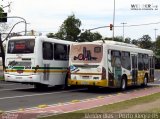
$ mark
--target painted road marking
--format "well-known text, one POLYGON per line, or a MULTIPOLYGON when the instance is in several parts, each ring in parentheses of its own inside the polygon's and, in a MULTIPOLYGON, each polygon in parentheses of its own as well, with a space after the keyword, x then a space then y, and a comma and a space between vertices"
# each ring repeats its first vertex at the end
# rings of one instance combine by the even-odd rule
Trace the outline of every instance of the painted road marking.
POLYGON ((1 89, 0 91, 4 91, 17 90, 21 90, 25 89, 23 90, 28 89, 33 89, 35 87, 29 87, 27 88, 15 88, 5 89, 1 89))
POLYGON ((86 90, 86 88, 82 89, 77 89, 66 91, 60 91, 49 93, 45 93, 41 94, 37 93, 38 94, 25 95, 21 95, 9 97, 4 97, 0 98, 0 100, 9 99, 21 98, 28 97, 39 96, 48 95, 62 93, 70 92, 77 91, 86 90))
MULTIPOLYGON (((111 96, 111 94, 109 95, 103 96, 103 98, 97 98, 97 97, 85 99, 79 100, 72 100, 68 102, 53 104, 49 105, 48 104, 46 108, 51 107, 60 106, 64 106, 77 103, 80 103, 92 101, 102 99, 113 98, 121 95, 112 94, 111 96)), ((36 107, 32 107, 30 108, 25 108, 24 112, 27 111, 31 111, 36 109, 40 109, 36 107)), ((20 110, 8 110, 10 111, 6 111, 4 112, 11 113, 17 112, 20 110)), ((124 94, 125 96, 125 93, 121 93, 122 96, 124 94)))
POLYGON ((43 105, 38 105, 38 108, 45 108, 49 106, 46 104, 41 104, 43 105))
MULTIPOLYGON (((65 106, 70 105, 70 106, 78 104, 83 102, 87 102, 99 100, 106 100, 108 98, 112 98, 121 96, 125 95, 129 95, 127 94, 125 92, 120 95, 113 94, 112 96, 105 96, 105 98, 98 99, 96 98, 85 99, 80 101, 80 102, 75 103, 69 102, 61 103, 50 105, 47 106, 49 107, 43 108, 46 109, 45 112, 48 108, 49 109, 48 112, 50 112, 50 110, 54 110, 55 111, 59 110, 59 108, 55 109, 51 109, 52 108, 60 106, 65 106)), ((45 110, 41 109, 40 109, 36 107, 32 107, 30 108, 25 108, 24 113, 26 112, 27 113, 31 112, 35 113, 39 111, 43 111, 45 110)), ((76 109, 69 111, 65 110, 67 111, 63 112, 63 109, 61 113, 66 113, 75 111, 80 110, 88 109, 93 108, 99 106, 103 106, 104 104, 103 105, 99 104, 101 105, 96 105, 89 108, 89 107, 81 109, 76 109)), ((156 93, 154 92, 156 91, 152 92, 149 94, 138 95, 135 97, 134 98, 142 97, 145 96, 150 95, 156 93)), ((9 110, 11 111, 6 111, 6 113, 16 113, 20 111, 18 110, 9 110)), ((120 98, 122 99, 117 101, 115 102, 120 102, 123 101, 133 99, 133 97, 129 97, 131 98, 126 99, 120 98)), ((116 101, 114 101, 109 103, 106 105, 111 104, 116 103, 114 102, 116 101)), ((138 89, 137 92, 139 92, 138 89)), ((148 90, 150 90, 149 88, 148 90)), ((143 91, 142 89, 141 91, 143 91)), ((59 114, 58 112, 57 114, 59 114)))
POLYGON ((0 86, 2 86, 5 85, 3 86, 10 85, 17 85, 15 84, 0 84, 0 86))

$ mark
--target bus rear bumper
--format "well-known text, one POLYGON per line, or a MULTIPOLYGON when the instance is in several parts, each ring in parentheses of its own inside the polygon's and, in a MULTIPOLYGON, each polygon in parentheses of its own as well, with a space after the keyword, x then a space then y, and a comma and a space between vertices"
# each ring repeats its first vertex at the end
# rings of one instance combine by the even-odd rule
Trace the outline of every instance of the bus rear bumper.
POLYGON ((38 75, 22 75, 24 76, 16 75, 4 74, 5 78, 5 81, 11 82, 15 82, 19 83, 17 82, 22 83, 31 83, 29 84, 34 83, 39 83, 40 81, 40 76, 38 75))
POLYGON ((78 80, 68 79, 68 85, 73 86, 75 85, 80 86, 91 86, 104 87, 108 87, 108 80, 107 79, 101 80, 95 80, 97 81, 93 80, 78 80))

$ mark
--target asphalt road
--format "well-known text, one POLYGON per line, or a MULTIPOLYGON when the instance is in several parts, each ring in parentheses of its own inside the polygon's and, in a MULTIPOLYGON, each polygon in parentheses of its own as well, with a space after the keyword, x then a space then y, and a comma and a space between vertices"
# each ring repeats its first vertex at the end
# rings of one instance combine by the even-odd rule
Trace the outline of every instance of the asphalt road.
MULTIPOLYGON (((25 108, 36 107, 39 105, 47 104, 48 105, 60 103, 69 102, 73 100, 81 100, 91 98, 95 98, 99 96, 113 95, 119 92, 119 91, 115 89, 101 88, 94 90, 89 90, 86 88, 70 88, 66 90, 64 90, 53 87, 46 90, 37 90, 32 87, 34 86, 28 85, 18 84, 14 83, 10 83, 2 81, 0 81, 0 110, 7 111, 11 110, 15 110, 25 108)), ((159 85, 160 83, 160 71, 156 71, 155 74, 156 81, 151 85, 150 85, 146 88, 149 88, 153 86, 153 84, 159 85)), ((134 87, 127 89, 127 93, 129 91, 134 91, 135 87, 133 88, 134 87)), ((137 91, 142 89, 143 88, 137 87, 136 86, 137 91)))

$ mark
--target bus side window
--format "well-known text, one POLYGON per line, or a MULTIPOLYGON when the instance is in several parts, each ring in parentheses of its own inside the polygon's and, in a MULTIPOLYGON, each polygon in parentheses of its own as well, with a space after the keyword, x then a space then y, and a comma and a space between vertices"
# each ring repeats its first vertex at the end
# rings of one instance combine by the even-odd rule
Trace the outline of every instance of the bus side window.
POLYGON ((121 55, 120 51, 111 51, 111 60, 112 62, 111 63, 112 67, 121 67, 121 55))
POLYGON ((143 54, 139 53, 138 56, 138 70, 143 70, 144 68, 143 58, 143 54))
POLYGON ((144 66, 144 70, 148 70, 149 68, 149 56, 146 54, 145 53, 143 58, 144 66))
POLYGON ((54 47, 54 59, 57 60, 68 60, 68 55, 69 57, 67 45, 63 44, 56 44, 55 42, 54 47))
POLYGON ((43 42, 43 59, 46 60, 53 60, 53 44, 48 42, 43 42))
POLYGON ((122 51, 122 61, 121 59, 122 63, 122 67, 123 67, 128 70, 132 69, 131 68, 131 66, 130 53, 128 52, 122 51))

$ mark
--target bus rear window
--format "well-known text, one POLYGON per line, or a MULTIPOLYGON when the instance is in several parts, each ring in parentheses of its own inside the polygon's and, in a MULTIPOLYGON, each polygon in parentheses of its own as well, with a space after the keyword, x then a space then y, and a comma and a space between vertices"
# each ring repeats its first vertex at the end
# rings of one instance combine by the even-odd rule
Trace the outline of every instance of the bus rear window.
POLYGON ((83 44, 79 45, 72 45, 71 48, 71 52, 70 50, 71 54, 72 62, 79 63, 84 63, 82 62, 89 63, 97 63, 101 62, 103 53, 102 51, 102 47, 101 45, 89 44, 83 44))
POLYGON ((22 40, 10 40, 8 44, 8 48, 7 52, 11 54, 22 54, 33 53, 34 51, 35 40, 33 39, 24 39, 22 40))

